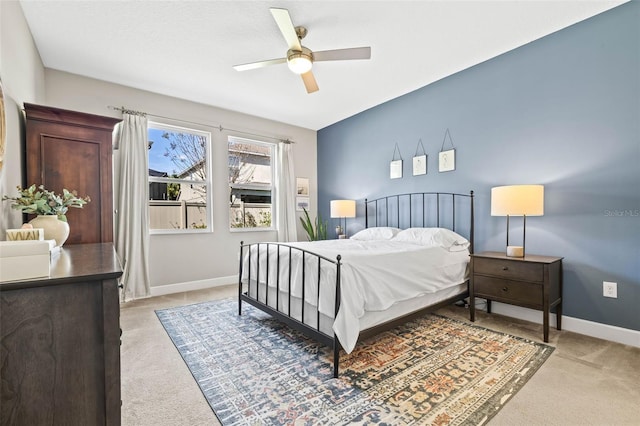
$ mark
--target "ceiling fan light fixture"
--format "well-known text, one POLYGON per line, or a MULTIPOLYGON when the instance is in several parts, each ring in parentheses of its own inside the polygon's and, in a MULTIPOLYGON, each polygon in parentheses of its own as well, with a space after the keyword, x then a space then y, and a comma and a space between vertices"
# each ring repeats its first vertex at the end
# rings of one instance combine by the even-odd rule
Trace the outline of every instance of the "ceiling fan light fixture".
POLYGON ((287 62, 289 69, 293 72, 297 74, 304 74, 311 70, 313 60, 311 51, 304 47, 302 51, 293 50, 289 50, 287 56, 287 62))

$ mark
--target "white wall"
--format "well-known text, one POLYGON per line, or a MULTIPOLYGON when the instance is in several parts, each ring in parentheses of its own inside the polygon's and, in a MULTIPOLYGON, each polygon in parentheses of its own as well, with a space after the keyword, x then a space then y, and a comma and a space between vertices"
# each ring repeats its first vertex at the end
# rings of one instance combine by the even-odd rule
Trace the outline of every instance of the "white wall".
MULTIPOLYGON (((3 168, 0 172, 0 196, 9 194, 13 196, 17 196, 16 185, 23 185, 22 178, 24 127, 22 108, 24 102, 37 103, 44 99, 44 69, 19 3, 15 1, 0 1, 0 74, 4 95, 6 119, 6 145, 3 168)), ((3 202, 0 206, 0 236, 4 237, 6 228, 19 227, 23 218, 17 210, 11 210, 9 202, 3 202)))
MULTIPOLYGON (((311 212, 314 218, 316 211, 317 177, 316 164, 316 135, 315 131, 209 106, 54 70, 46 69, 45 74, 46 89, 45 104, 61 108, 116 117, 122 116, 119 112, 108 109, 107 105, 120 106, 153 114, 212 125, 198 128, 212 133, 213 202, 214 232, 206 234, 164 235, 151 235, 150 270, 152 288, 173 284, 198 282, 205 280, 223 281, 236 274, 238 267, 237 255, 240 242, 276 241, 275 232, 230 232, 228 224, 228 189, 227 136, 232 133, 218 130, 217 126, 280 138, 288 138, 296 142, 294 146, 294 163, 297 176, 310 178, 311 212)), ((149 116, 153 121, 163 121, 169 124, 189 126, 179 122, 170 122, 149 116)), ((298 235, 299 239, 305 240, 304 232, 299 226, 298 235)))

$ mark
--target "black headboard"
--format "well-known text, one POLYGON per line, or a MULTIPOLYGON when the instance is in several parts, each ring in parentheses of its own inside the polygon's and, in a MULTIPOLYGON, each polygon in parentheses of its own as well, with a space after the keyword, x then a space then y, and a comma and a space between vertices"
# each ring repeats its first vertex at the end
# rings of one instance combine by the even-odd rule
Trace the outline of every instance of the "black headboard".
POLYGON ((470 244, 470 252, 473 253, 474 241, 474 192, 470 190, 469 194, 440 192, 429 192, 409 193, 386 196, 371 200, 365 199, 365 227, 392 226, 400 228, 421 227, 435 226, 448 228, 456 232, 456 205, 462 201, 468 201, 469 226, 468 231, 468 237, 470 244), (371 215, 374 220, 370 220, 371 215))

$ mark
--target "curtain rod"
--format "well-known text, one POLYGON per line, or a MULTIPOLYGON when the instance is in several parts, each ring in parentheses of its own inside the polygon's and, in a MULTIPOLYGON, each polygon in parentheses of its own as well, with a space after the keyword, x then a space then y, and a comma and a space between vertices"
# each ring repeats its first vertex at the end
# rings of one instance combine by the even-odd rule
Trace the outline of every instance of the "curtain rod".
POLYGON ((166 119, 174 121, 202 126, 211 127, 215 127, 221 132, 225 130, 230 131, 241 133, 247 135, 270 139, 275 140, 288 144, 294 144, 295 142, 288 139, 283 139, 275 137, 248 132, 246 131, 229 128, 225 128, 221 125, 208 124, 173 118, 155 114, 138 111, 123 107, 117 107, 109 105, 107 107, 110 109, 134 115, 149 116, 166 119))

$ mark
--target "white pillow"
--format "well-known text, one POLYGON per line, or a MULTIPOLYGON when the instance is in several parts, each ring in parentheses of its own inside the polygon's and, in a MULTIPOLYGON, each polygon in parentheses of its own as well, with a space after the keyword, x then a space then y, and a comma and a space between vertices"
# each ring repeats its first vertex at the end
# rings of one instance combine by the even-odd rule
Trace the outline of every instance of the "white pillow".
POLYGON ((441 247, 450 251, 462 251, 467 249, 470 244, 468 240, 451 230, 444 228, 408 228, 398 233, 393 239, 395 241, 403 241, 430 247, 441 247))
POLYGON ((387 227, 373 227, 362 230, 358 232, 354 235, 349 238, 362 241, 381 240, 389 240, 393 238, 401 231, 399 228, 387 227))

